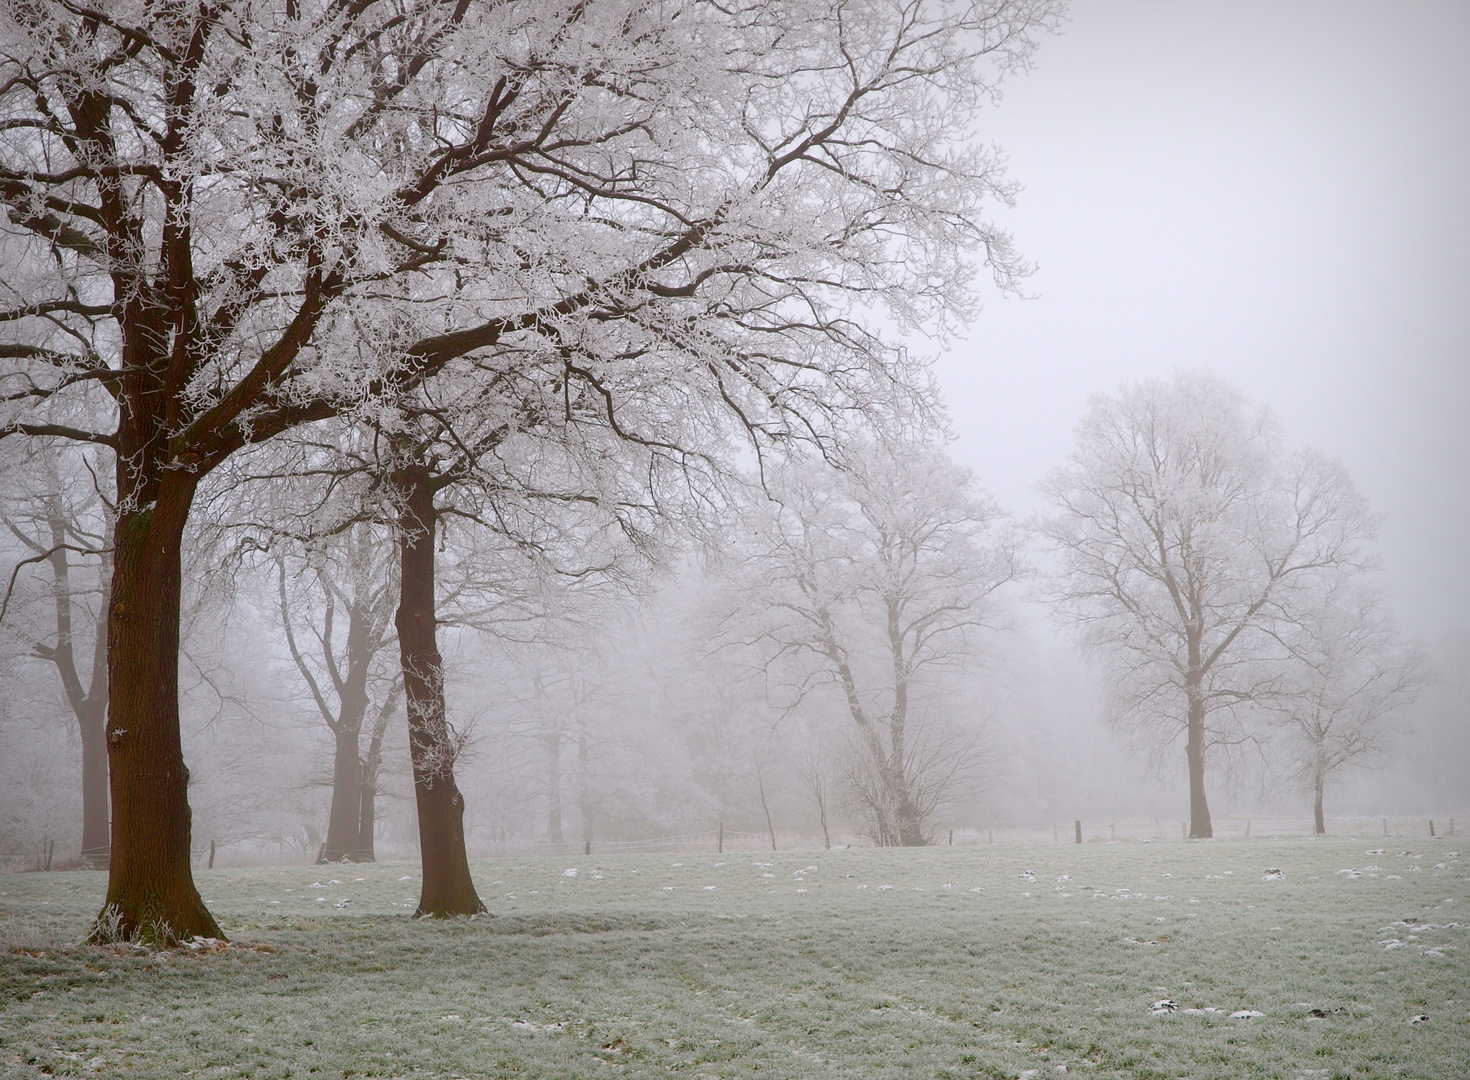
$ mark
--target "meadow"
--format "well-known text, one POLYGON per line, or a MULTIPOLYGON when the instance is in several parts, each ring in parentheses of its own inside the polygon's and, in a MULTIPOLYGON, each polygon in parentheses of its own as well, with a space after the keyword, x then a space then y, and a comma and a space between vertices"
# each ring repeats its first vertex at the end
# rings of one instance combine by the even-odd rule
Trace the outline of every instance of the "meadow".
POLYGON ((1036 1078, 1070 1075, 1167 1080, 1237 1077, 1461 1080, 1470 1075, 1470 867, 1457 838, 1376 840, 1284 839, 968 846, 915 849, 493 859, 474 862, 476 882, 494 917, 455 921, 413 921, 418 879, 414 863, 198 870, 198 885, 231 941, 170 950, 79 944, 103 897, 104 875, 89 871, 0 874, 0 1074, 19 1079, 45 1076, 487 1078, 493 1077, 1036 1078))

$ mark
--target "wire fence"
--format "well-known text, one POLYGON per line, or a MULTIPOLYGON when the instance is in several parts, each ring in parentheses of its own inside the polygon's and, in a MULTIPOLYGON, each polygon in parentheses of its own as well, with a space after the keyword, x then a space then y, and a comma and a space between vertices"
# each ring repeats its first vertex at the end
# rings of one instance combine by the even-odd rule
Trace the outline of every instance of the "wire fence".
MULTIPOLYGON (((822 836, 777 832, 774 843, 770 834, 717 828, 706 831, 637 839, 600 839, 561 842, 521 841, 472 846, 471 855, 477 858, 596 855, 644 853, 692 854, 822 850, 829 842, 822 836)), ((1132 818, 1113 821, 1094 819, 1019 824, 1011 823, 943 829, 930 838, 932 844, 961 846, 1134 842, 1188 842, 1188 821, 1132 818)), ((1380 841, 1464 838, 1467 818, 1343 816, 1326 819, 1327 837, 1380 841)), ((1261 815, 1231 815, 1213 819, 1214 839, 1280 839, 1315 835, 1311 818, 1261 815)), ((0 873, 86 868, 94 865, 52 841, 19 851, 0 852, 0 873)), ((222 866, 248 866, 300 862, 302 857, 277 845, 254 846, 247 838, 220 849, 222 866)), ((382 861, 418 858, 416 845, 378 844, 382 861)), ((871 837, 844 833, 830 838, 831 849, 873 847, 871 837)), ((195 854, 202 867, 208 858, 210 844, 202 844, 195 854)))

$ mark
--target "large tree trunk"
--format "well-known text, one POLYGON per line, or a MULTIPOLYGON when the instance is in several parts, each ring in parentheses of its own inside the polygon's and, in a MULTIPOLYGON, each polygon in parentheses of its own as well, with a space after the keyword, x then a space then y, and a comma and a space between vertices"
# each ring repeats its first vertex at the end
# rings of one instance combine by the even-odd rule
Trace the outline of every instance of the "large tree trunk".
POLYGON ((363 793, 363 771, 359 748, 361 713, 353 723, 345 703, 342 710, 344 716, 335 733, 333 788, 327 836, 318 863, 357 859, 360 842, 360 822, 363 793))
POLYGON ((422 860, 422 890, 416 917, 472 915, 486 910, 476 892, 469 871, 463 828, 464 800, 455 783, 453 769, 455 748, 445 712, 442 664, 436 637, 434 539, 437 521, 431 477, 423 465, 413 464, 395 470, 394 483, 403 504, 399 517, 401 566, 400 602, 395 621, 401 652, 422 860))
POLYGON ((1325 835, 1324 796, 1325 777, 1319 770, 1314 776, 1314 823, 1316 835, 1325 835))
POLYGON ((111 778, 111 851, 109 884, 96 936, 168 941, 223 936, 193 885, 190 863, 191 815, 187 800, 188 774, 181 747, 177 675, 180 631, 181 539, 197 481, 186 469, 172 469, 146 488, 125 473, 134 466, 120 453, 119 480, 120 503, 114 538, 114 567, 108 623, 109 716, 106 736, 111 778))

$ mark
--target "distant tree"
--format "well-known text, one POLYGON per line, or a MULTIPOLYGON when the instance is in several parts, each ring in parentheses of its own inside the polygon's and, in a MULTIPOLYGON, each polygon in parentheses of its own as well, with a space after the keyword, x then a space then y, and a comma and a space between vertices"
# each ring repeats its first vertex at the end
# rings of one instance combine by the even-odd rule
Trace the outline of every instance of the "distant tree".
POLYGON ((906 442, 866 444, 837 470, 819 462, 795 460, 769 469, 765 483, 772 497, 751 512, 752 531, 737 555, 745 561, 731 573, 737 596, 723 617, 720 644, 753 650, 783 709, 793 709, 818 687, 838 693, 855 735, 848 784, 880 845, 926 844, 926 824, 977 764, 970 735, 943 731, 937 715, 966 712, 962 699, 946 700, 942 671, 963 672, 977 661, 976 633, 993 614, 992 593, 1019 574, 1019 546, 993 502, 976 491, 972 477, 933 444, 906 442), (925 726, 921 708, 932 714, 925 726))
POLYGON ((1094 399, 1080 424, 1072 464, 1050 475, 1041 488, 1056 512, 1039 525, 1060 560, 1050 586, 1056 611, 1108 665, 1117 720, 1166 745, 1184 735, 1190 793, 1191 837, 1213 835, 1204 781, 1209 748, 1239 747, 1256 739, 1247 705, 1279 692, 1286 663, 1271 632, 1307 610, 1327 574, 1366 564, 1374 521, 1342 466, 1309 451, 1287 453, 1270 415, 1209 374, 1179 374, 1171 380, 1136 383, 1094 399))
POLYGON ((1296 779, 1312 794, 1315 833, 1325 835, 1324 790, 1330 777, 1345 766, 1369 764, 1384 754, 1398 718, 1430 682, 1430 669, 1423 650, 1404 641, 1395 629, 1382 590, 1352 574, 1331 579, 1316 602, 1276 631, 1291 660, 1276 693, 1265 702, 1269 714, 1286 731, 1296 779))
POLYGON ((318 862, 371 861, 373 856, 374 784, 367 772, 380 764, 382 733, 372 726, 377 761, 370 745, 365 759, 361 738, 377 684, 380 720, 387 721, 382 706, 396 700, 398 678, 379 669, 382 652, 393 643, 392 620, 398 597, 391 541, 385 530, 360 521, 332 538, 313 541, 303 555, 289 556, 277 544, 276 563, 279 612, 289 651, 319 714, 334 737, 332 797, 326 836, 318 862), (298 640, 297 623, 309 625, 306 647, 298 640))
MULTIPOLYGON (((17 576, 29 563, 49 571, 49 610, 44 618, 35 604, 16 633, 26 641, 30 654, 52 665, 79 730, 81 751, 82 856, 96 866, 106 867, 110 843, 106 744, 104 728, 108 698, 106 660, 106 606, 110 586, 112 527, 115 508, 108 495, 110 462, 100 468, 64 442, 39 439, 5 466, 0 512, 8 531, 21 545, 22 554, 0 592, 0 603, 11 600, 17 576)), ((11 624, 19 622, 12 607, 11 624)))

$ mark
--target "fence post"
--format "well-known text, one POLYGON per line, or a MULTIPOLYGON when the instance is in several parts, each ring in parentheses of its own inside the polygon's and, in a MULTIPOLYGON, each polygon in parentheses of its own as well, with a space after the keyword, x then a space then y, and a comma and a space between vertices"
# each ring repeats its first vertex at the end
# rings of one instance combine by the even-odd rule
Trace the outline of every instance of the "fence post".
POLYGON ((1386 838, 1389 835, 1386 817, 1382 819, 1382 826, 1383 834, 1386 838))
POLYGON ((591 839, 584 839, 584 855, 590 856, 591 852, 591 839))
POLYGON ((216 841, 211 839, 210 844, 208 862, 208 867, 206 868, 212 869, 215 861, 216 847, 216 841))
POLYGON ((1429 834, 1431 838, 1435 838, 1435 832, 1433 819, 1429 819, 1429 834))
POLYGON ((1082 830, 1082 824, 1079 818, 1074 821, 1075 843, 1079 845, 1083 843, 1082 830))
POLYGON ((723 838, 724 830, 723 821, 720 821, 718 825, 718 832, 717 853, 723 853, 723 838))
POLYGON ((950 829, 948 835, 948 842, 949 846, 953 846, 953 838, 954 834, 953 829, 950 829))

